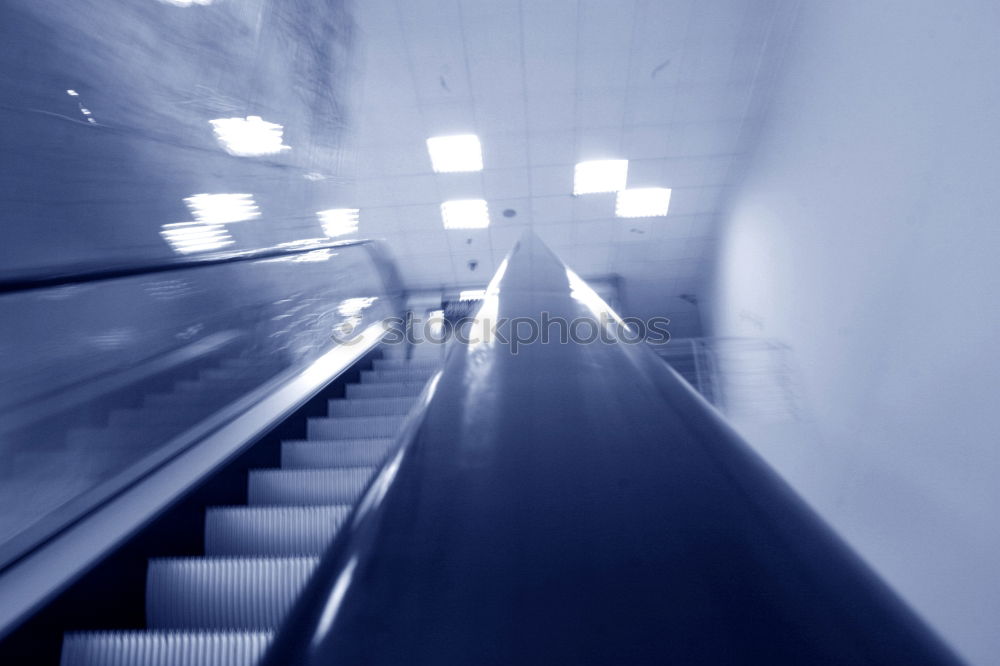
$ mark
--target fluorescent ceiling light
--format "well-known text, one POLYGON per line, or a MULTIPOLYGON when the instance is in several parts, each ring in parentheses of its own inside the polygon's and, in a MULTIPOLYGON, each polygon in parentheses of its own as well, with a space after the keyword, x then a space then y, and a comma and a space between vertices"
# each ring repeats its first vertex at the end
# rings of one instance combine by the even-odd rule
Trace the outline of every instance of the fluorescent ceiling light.
POLYGON ((616 200, 616 216, 626 218, 665 216, 668 212, 671 195, 671 188, 636 188, 619 191, 616 200))
POLYGON ((279 124, 265 121, 259 116, 249 116, 245 118, 222 118, 209 121, 213 128, 218 141, 228 153, 238 156, 258 156, 275 154, 292 149, 288 146, 283 144, 283 126, 279 124))
POLYGON ((617 160, 595 160, 576 163, 574 177, 574 195, 593 193, 616 192, 626 188, 628 160, 615 159, 617 160))
POLYGON ((225 226, 217 224, 205 224, 198 222, 183 222, 163 225, 160 233, 174 251, 180 254, 187 254, 218 249, 233 244, 233 240, 225 226))
POLYGON ((434 171, 440 173, 481 171, 483 167, 481 145, 477 136, 472 134, 428 138, 427 144, 434 171))
POLYGON ((458 200, 446 201, 441 206, 444 229, 466 229, 485 228, 489 226, 489 218, 487 202, 482 199, 471 199, 467 200, 458 200))
POLYGON ((332 238, 356 233, 358 231, 359 217, 359 209, 342 208, 338 209, 329 209, 317 212, 317 215, 322 225, 324 232, 327 236, 332 238))
POLYGON ((233 193, 217 194, 207 194, 203 193, 193 195, 184 199, 195 220, 207 224, 221 224, 244 221, 260 217, 260 212, 251 194, 237 194, 233 193))
POLYGON ((481 300, 485 298, 486 290, 484 289, 477 290, 464 290, 459 293, 459 301, 468 301, 481 300))

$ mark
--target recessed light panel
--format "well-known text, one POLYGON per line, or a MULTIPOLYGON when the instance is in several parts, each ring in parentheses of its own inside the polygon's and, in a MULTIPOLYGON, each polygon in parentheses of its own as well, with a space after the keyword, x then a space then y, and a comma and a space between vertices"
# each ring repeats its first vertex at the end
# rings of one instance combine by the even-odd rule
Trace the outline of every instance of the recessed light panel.
POLYGON ((480 141, 476 135, 469 134, 428 138, 427 144, 434 172, 442 173, 482 171, 483 167, 482 151, 480 141))
POLYGON ((591 160, 577 163, 575 167, 574 182, 574 195, 593 193, 617 192, 626 188, 628 160, 591 160))
POLYGON ((667 215, 671 196, 671 188, 636 188, 619 191, 616 200, 616 216, 626 218, 650 217, 667 215))
POLYGON ((472 229, 485 228, 489 226, 489 218, 487 202, 481 199, 471 199, 467 200, 454 200, 444 202, 441 206, 444 229, 472 229))
POLYGON ((359 213, 359 209, 352 209, 344 208, 342 209, 329 209, 317 212, 317 215, 322 225, 324 232, 327 236, 332 238, 352 234, 358 232, 359 213))

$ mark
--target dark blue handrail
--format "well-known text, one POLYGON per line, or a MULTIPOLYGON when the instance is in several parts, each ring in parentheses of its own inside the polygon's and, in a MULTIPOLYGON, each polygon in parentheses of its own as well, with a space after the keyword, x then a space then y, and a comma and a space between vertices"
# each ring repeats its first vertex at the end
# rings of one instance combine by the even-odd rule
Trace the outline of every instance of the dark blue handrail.
POLYGON ((207 253, 201 256, 155 263, 108 265, 78 265, 40 269, 28 274, 0 275, 0 294, 23 292, 52 287, 86 284, 115 279, 164 273, 229 264, 306 254, 327 249, 337 249, 356 245, 371 246, 373 241, 361 239, 334 241, 315 240, 257 249, 207 253))
POLYGON ((598 297, 533 236, 515 246, 488 290, 479 319, 559 317, 604 326, 613 341, 563 344, 556 339, 524 343, 516 354, 500 340, 451 347, 443 370, 410 417, 395 457, 375 481, 348 526, 330 548, 264 660, 270 666, 337 664, 958 664, 949 650, 742 441, 712 408, 646 347, 618 340, 612 314, 598 297))

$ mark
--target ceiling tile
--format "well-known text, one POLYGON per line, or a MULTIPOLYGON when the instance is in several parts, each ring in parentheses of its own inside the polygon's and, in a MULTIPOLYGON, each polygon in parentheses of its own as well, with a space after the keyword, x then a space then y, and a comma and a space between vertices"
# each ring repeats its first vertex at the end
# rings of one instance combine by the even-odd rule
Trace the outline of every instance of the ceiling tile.
POLYGON ((567 222, 573 219, 573 197, 569 194, 559 196, 535 196, 532 200, 532 218, 536 226, 545 226, 561 222, 567 222))
POLYGON ((577 196, 574 196, 572 201, 573 211, 572 216, 574 220, 613 220, 615 208, 615 193, 596 193, 577 196))
POLYGON ((438 203, 450 200, 461 199, 479 199, 484 198, 483 174, 479 172, 472 172, 468 173, 447 173, 434 175, 435 186, 429 189, 430 193, 435 194, 438 203))
POLYGON ((671 127, 666 125, 648 125, 644 126, 627 126, 624 131, 623 139, 624 151, 628 159, 658 158, 667 156, 670 152, 671 138, 671 127))
POLYGON ((524 224, 498 224, 489 228, 491 243, 494 253, 498 253, 503 257, 529 228, 529 226, 524 224))
POLYGON ((602 221, 589 221, 577 222, 574 226, 574 243, 580 245, 596 244, 608 247, 616 234, 617 220, 604 220, 602 221))
POLYGON ((624 157, 623 144, 623 133, 621 127, 607 127, 603 128, 594 128, 582 129, 578 131, 576 149, 572 162, 596 159, 619 159, 624 157))
POLYGON ((575 136, 572 131, 561 131, 559 132, 533 132, 528 134, 529 163, 533 166, 539 166, 571 164, 575 162, 576 149, 575 136))
POLYGON ((536 225, 533 230, 548 246, 559 253, 560 249, 573 246, 573 225, 569 223, 555 223, 557 224, 536 225))
POLYGON ((527 171, 523 169, 487 169, 482 174, 484 196, 489 200, 526 197, 530 195, 530 182, 527 171))
POLYGON ((529 94, 526 101, 527 117, 527 127, 529 131, 549 131, 564 130, 573 126, 575 115, 575 96, 571 93, 562 93, 545 92, 529 94))
POLYGON ((523 132, 505 132, 503 133, 491 133, 481 137, 484 165, 485 169, 500 168, 522 168, 528 165, 527 135, 523 132))
POLYGON ((575 127, 580 128, 620 128, 624 121, 626 94, 620 90, 598 90, 594 91, 581 91, 577 94, 575 106, 575 127))
POLYGON ((542 166, 530 168, 530 174, 531 194, 536 197, 543 197, 555 195, 569 195, 573 190, 573 168, 571 163, 560 166, 542 166))

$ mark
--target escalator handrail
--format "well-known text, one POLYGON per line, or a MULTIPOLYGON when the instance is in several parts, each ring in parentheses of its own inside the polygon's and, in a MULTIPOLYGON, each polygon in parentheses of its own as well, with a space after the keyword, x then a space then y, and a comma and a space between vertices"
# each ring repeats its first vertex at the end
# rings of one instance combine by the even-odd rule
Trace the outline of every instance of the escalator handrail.
POLYGON ((229 264, 303 255, 317 251, 363 245, 370 245, 374 242, 365 238, 341 241, 322 241, 297 244, 293 247, 281 246, 249 250, 213 253, 178 261, 144 264, 127 264, 96 267, 91 265, 53 268, 36 271, 32 274, 0 276, 0 294, 6 294, 32 291, 46 288, 85 284, 115 279, 171 272, 229 264))
MULTIPOLYGON (((371 484, 279 630, 262 663, 267 666, 315 666, 332 663, 783 663, 960 664, 950 650, 733 430, 717 412, 644 344, 626 345, 619 336, 609 344, 532 345, 516 356, 498 342, 451 346, 443 369, 407 420, 396 453, 371 484)), ((599 297, 529 233, 505 259, 488 290, 478 318, 533 317, 546 311, 559 315, 615 316, 599 297)))

